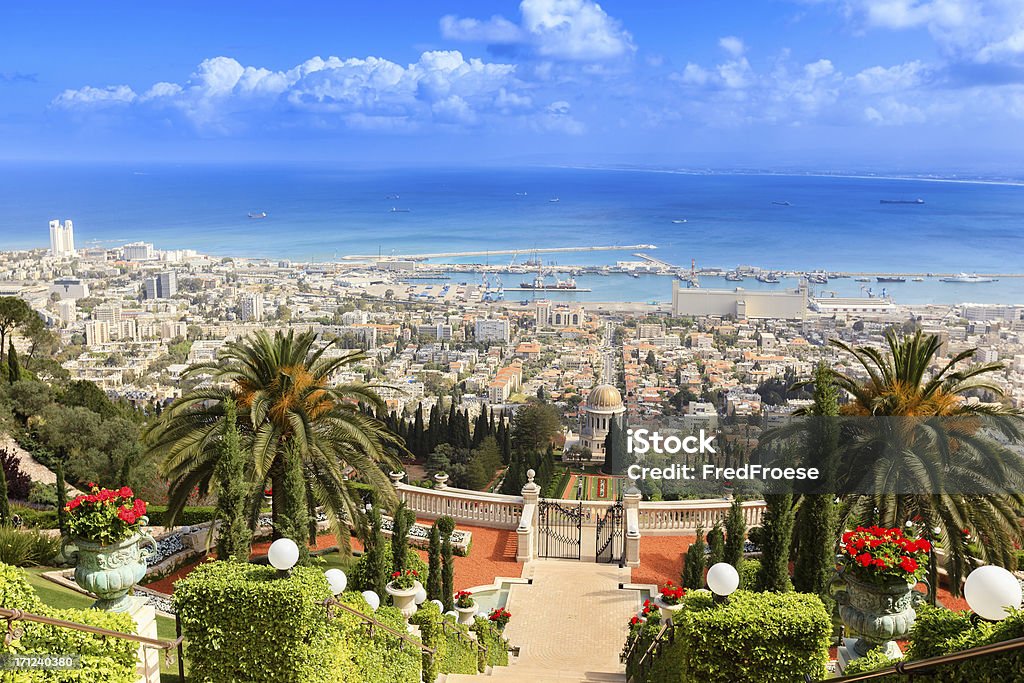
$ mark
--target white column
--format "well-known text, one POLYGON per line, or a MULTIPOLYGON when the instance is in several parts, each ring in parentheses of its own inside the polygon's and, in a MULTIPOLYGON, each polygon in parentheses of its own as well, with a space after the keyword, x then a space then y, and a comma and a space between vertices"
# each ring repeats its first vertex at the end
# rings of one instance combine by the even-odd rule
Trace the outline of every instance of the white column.
POLYGON ((535 471, 531 469, 527 472, 528 482, 521 491, 524 499, 523 511, 517 531, 517 551, 516 556, 517 562, 526 562, 532 560, 535 555, 535 550, 537 519, 540 488, 534 481, 535 471))
POLYGON ((635 487, 631 487, 628 491, 623 494, 623 502, 626 526, 625 543, 625 555, 626 565, 630 567, 640 566, 640 541, 641 537, 639 525, 639 505, 642 495, 635 487))

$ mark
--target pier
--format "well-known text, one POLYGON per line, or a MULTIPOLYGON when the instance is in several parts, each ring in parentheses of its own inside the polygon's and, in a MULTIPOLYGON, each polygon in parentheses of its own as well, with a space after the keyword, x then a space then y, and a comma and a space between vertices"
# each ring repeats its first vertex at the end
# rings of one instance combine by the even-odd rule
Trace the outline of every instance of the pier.
POLYGON ((641 249, 657 249, 656 245, 648 244, 628 245, 535 248, 521 249, 503 249, 476 251, 448 252, 413 254, 400 255, 394 254, 386 256, 370 255, 349 255, 341 257, 343 261, 382 261, 425 260, 441 258, 454 258, 499 255, 569 253, 607 251, 633 251, 641 249))

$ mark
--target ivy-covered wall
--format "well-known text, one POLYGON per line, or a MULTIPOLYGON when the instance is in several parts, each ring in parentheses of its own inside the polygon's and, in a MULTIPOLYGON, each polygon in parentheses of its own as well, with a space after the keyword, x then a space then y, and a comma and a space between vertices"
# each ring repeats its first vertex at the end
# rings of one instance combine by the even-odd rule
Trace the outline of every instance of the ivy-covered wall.
POLYGON ((424 603, 409 621, 419 627, 423 641, 426 646, 435 650, 434 657, 423 655, 424 679, 428 683, 435 681, 439 673, 475 674, 479 671, 478 648, 469 641, 469 628, 457 625, 452 618, 443 616, 437 606, 431 603, 424 603), (443 622, 447 622, 447 626, 442 626, 443 622))
MULTIPOLYGON (((0 653, 4 655, 13 654, 78 655, 81 659, 81 668, 69 670, 4 671, 0 679, 7 683, 132 683, 136 680, 136 656, 137 644, 131 641, 95 635, 72 629, 22 621, 16 623, 16 628, 22 629, 22 636, 8 645, 0 641, 0 653)), ((0 563, 0 608, 19 609, 30 613, 126 633, 134 633, 135 624, 129 615, 92 610, 67 609, 61 610, 51 608, 43 604, 27 581, 22 570, 0 563)))

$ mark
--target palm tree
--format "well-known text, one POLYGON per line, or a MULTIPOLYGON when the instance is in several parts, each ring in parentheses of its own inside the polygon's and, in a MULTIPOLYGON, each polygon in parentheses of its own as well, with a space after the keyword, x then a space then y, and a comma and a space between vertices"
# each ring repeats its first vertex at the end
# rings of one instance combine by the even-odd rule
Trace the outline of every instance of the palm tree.
POLYGON ((1019 520, 1024 509, 1024 459, 1010 445, 1021 440, 1024 414, 1000 404, 966 400, 968 392, 986 391, 1001 397, 1002 389, 984 377, 1003 368, 998 362, 959 367, 973 356, 975 349, 963 350, 941 366, 937 363, 941 340, 920 331, 901 337, 891 330, 885 336, 888 354, 871 347, 854 347, 834 339, 831 344, 851 354, 868 376, 865 382, 833 369, 833 381, 853 399, 843 407, 840 481, 846 482, 845 508, 847 520, 860 520, 897 527, 909 520, 919 523, 933 542, 944 548, 952 593, 957 594, 973 554, 986 562, 1012 567, 1015 561, 1015 546, 1024 540, 1019 520), (979 541, 971 549, 965 529, 979 541))
POLYGON ((179 514, 193 490, 205 494, 214 486, 227 405, 233 400, 238 408, 238 431, 248 460, 247 471, 258 494, 252 505, 256 516, 258 495, 268 478, 271 483, 275 535, 283 513, 285 460, 292 455, 301 459, 307 502, 324 507, 341 538, 348 536, 348 523, 361 524, 362 501, 348 483, 349 472, 375 489, 377 502, 390 509, 397 502, 392 485, 380 465, 397 468, 396 454, 404 452, 403 442, 363 408, 382 408, 382 401, 371 386, 360 384, 330 385, 334 373, 365 358, 359 350, 328 358, 326 352, 335 345, 331 342, 316 348, 316 333, 277 332, 273 337, 262 331, 227 346, 216 362, 192 365, 184 376, 209 378, 166 410, 147 432, 150 452, 162 458, 164 472, 170 481, 168 514, 172 520, 179 514))

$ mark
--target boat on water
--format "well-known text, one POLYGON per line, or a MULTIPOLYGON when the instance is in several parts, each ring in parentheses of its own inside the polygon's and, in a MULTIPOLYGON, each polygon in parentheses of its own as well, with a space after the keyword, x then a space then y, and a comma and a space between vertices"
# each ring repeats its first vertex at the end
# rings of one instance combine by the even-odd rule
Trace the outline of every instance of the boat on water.
POLYGON ((401 197, 397 194, 388 194, 390 195, 386 195, 385 199, 390 200, 397 200, 401 197))
POLYGON ((519 286, 523 289, 538 290, 575 290, 577 286, 575 279, 571 277, 565 280, 556 279, 553 284, 549 284, 543 276, 539 276, 531 282, 521 282, 519 286))
POLYGON ((792 206, 791 202, 787 201, 772 201, 771 204, 779 206, 792 206))
POLYGON ((526 196, 529 194, 526 192, 515 192, 516 196, 526 196))
POLYGON ((757 280, 763 283, 776 284, 781 282, 781 279, 777 273, 762 273, 757 276, 757 280))
POLYGON ((911 280, 914 282, 923 282, 925 278, 921 277, 916 277, 911 280))
POLYGON ((827 284, 829 279, 827 274, 820 271, 807 274, 807 278, 810 283, 815 284, 827 284))
POLYGON ((634 278, 639 278, 640 276, 639 274, 635 272, 631 272, 630 275, 634 278))
POLYGON ((682 224, 687 223, 687 219, 675 219, 671 221, 674 224, 682 224))
POLYGON ((555 197, 555 198, 548 199, 550 203, 556 203, 560 202, 560 198, 555 197))
POLYGON ((248 212, 248 218, 253 219, 262 219, 267 217, 269 215, 264 211, 257 212, 248 212))
POLYGON ((923 199, 919 198, 914 199, 880 199, 880 204, 902 204, 921 205, 925 203, 923 199))
POLYGON ((855 278, 856 283, 857 282, 865 283, 867 282, 871 282, 871 278, 862 277, 860 278, 855 278))
POLYGON ((898 276, 877 276, 876 281, 880 283, 902 283, 906 282, 906 278, 898 276))
POLYGON ((406 213, 410 212, 410 209, 392 207, 390 210, 391 213, 406 213))
POLYGON ((737 271, 731 271, 724 276, 724 280, 731 282, 740 282, 744 280, 744 276, 737 271))
POLYGON ((952 283, 990 283, 999 281, 995 278, 987 277, 971 274, 961 273, 955 276, 942 277, 938 281, 952 283))

